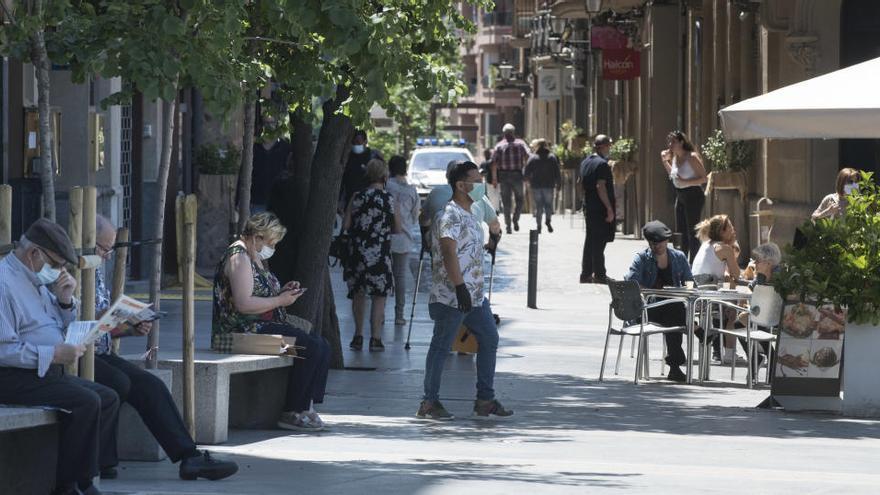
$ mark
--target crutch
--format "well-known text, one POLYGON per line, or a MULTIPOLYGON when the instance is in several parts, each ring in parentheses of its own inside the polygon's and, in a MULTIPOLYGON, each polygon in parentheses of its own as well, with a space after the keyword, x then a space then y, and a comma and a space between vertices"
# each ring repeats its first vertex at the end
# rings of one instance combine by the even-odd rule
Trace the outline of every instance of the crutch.
MULTIPOLYGON (((489 280, 488 299, 491 305, 492 292, 493 290, 494 274, 496 258, 496 252, 493 250, 491 253, 490 282, 489 280)), ((493 313, 493 317, 495 321, 496 325, 500 324, 500 316, 493 313)), ((496 249, 497 251, 497 244, 496 249)))
POLYGON ((410 350, 410 339, 412 328, 417 295, 419 288, 423 265, 425 250, 423 247, 420 252, 418 270, 415 287, 412 300, 411 311, 407 339, 405 345, 405 350, 410 350))

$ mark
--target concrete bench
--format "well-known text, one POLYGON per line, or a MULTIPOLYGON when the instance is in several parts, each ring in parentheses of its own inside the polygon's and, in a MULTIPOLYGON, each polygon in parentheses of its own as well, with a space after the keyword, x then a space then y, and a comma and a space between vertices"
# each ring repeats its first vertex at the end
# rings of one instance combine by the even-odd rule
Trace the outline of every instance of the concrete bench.
MULTIPOLYGON (((274 428, 284 404, 290 366, 294 363, 294 358, 278 356, 223 354, 208 350, 197 350, 194 357, 195 385, 196 442, 200 444, 218 444, 227 441, 229 428, 258 429, 274 428)), ((181 356, 165 357, 160 356, 157 367, 172 371, 172 388, 174 399, 182 413, 183 382, 182 369, 182 360, 181 356)), ((130 360, 139 359, 134 356, 125 356, 130 360)))
POLYGON ((0 490, 4 493, 48 493, 55 487, 55 466, 57 462, 58 430, 56 412, 37 408, 0 407, 0 479, 2 483, 0 490))

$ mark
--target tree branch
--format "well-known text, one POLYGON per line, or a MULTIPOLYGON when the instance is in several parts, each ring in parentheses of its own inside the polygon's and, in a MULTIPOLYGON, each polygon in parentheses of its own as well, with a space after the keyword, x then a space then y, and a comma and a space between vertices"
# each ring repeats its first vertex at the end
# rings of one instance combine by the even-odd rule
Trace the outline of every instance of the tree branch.
POLYGON ((303 48, 303 45, 299 43, 291 41, 278 39, 274 38, 270 38, 258 36, 254 36, 252 37, 245 37, 244 40, 249 41, 259 41, 264 42, 281 44, 294 46, 299 48, 303 48))

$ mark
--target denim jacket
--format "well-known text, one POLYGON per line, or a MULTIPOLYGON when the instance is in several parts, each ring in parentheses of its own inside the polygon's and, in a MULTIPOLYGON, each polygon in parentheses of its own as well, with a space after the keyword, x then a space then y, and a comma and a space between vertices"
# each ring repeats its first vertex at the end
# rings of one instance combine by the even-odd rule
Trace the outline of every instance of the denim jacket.
MULTIPOLYGON (((624 277, 625 280, 636 280, 642 288, 654 288, 658 275, 658 269, 656 260, 652 251, 649 248, 644 251, 636 254, 627 274, 624 277)), ((676 288, 683 286, 685 281, 689 281, 693 280, 690 266, 687 258, 683 252, 668 246, 667 250, 672 272, 673 284, 676 288)))

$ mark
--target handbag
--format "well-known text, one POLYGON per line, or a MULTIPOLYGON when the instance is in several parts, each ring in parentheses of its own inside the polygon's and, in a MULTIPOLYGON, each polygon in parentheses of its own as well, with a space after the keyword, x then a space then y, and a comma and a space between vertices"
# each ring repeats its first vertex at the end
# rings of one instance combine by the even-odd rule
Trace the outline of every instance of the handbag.
POLYGON ((340 263, 343 267, 347 267, 352 255, 352 240, 350 235, 346 232, 342 232, 332 240, 329 251, 329 256, 335 258, 336 262, 330 262, 330 266, 335 266, 340 263))

